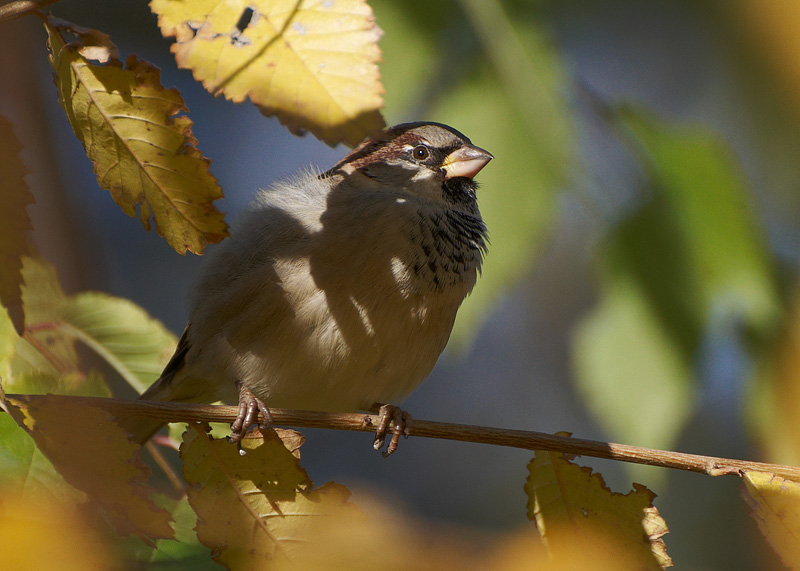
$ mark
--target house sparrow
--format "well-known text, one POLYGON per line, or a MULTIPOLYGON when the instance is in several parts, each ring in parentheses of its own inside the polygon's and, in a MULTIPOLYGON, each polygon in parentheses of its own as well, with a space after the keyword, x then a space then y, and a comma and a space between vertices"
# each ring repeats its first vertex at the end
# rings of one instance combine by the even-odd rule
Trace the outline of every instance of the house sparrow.
MULTIPOLYGON (((238 401, 240 409, 229 439, 237 443, 260 414, 269 423, 268 407, 331 411, 374 410, 378 405, 403 401, 430 372, 448 340, 458 308, 475 285, 487 244, 487 232, 477 205, 475 176, 493 156, 447 125, 419 122, 393 126, 374 139, 366 139, 326 173, 305 170, 262 191, 235 223, 230 238, 213 252, 194 292, 190 317, 176 350, 159 379, 140 398, 146 400, 186 402, 238 401)), ((382 447, 389 422, 396 421, 387 455, 394 451, 409 417, 395 406, 382 406, 375 449, 382 447)), ((127 426, 135 441, 143 443, 163 425, 156 420, 132 419, 138 424, 127 426)))

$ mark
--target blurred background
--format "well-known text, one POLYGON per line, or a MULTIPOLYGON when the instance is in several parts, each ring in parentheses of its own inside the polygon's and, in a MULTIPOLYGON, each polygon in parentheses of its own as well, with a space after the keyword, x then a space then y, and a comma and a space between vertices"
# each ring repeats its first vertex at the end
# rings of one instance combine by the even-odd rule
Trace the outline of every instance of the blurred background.
MULTIPOLYGON (((480 203, 493 241, 480 282, 460 314, 451 344, 429 379, 404 404, 416 418, 551 432, 566 430, 580 437, 721 456, 800 464, 800 192, 800 5, 791 0, 677 1, 632 0, 371 2, 381 29, 387 123, 430 119, 454 126, 497 157, 480 175, 480 203)), ((39 252, 57 265, 67 293, 91 288, 132 299, 179 334, 187 317, 187 293, 204 260, 177 254, 158 236, 126 216, 98 186, 90 164, 56 100, 40 21, 31 17, 3 24, 0 39, 0 112, 14 123, 37 203, 31 210, 39 252)), ((416 517, 496 533, 534 526, 526 521, 524 485, 530 452, 442 441, 408 440, 390 460, 373 453, 367 435, 308 430, 303 463, 317 485, 333 479, 360 493, 374 493, 416 517)), ((230 224, 259 188, 308 164, 330 166, 346 152, 308 137, 298 139, 249 104, 236 105, 211 96, 184 70, 178 70, 146 4, 64 0, 49 7, 56 16, 109 33, 123 57, 132 52, 162 68, 162 84, 177 87, 186 101, 199 145, 226 194, 217 204, 230 224)), ((580 459, 601 471, 614 491, 626 493, 634 480, 650 487, 670 530, 664 541, 680 569, 781 569, 747 514, 737 480, 580 459)))

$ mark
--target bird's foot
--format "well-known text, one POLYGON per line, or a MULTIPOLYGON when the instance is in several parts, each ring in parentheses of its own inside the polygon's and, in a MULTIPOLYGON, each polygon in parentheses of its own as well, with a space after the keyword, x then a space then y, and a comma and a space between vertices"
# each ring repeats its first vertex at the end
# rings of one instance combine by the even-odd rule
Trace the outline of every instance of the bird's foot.
POLYGON ((227 438, 229 442, 236 444, 240 455, 246 455, 246 453, 241 447, 241 441, 251 426, 257 423, 258 419, 258 414, 261 413, 262 421, 257 425, 261 429, 266 429, 271 425, 273 421, 268 409, 262 400, 256 397, 244 383, 238 380, 237 385, 239 393, 239 407, 237 416, 231 427, 231 435, 227 438))
POLYGON ((379 421, 373 446, 376 451, 383 447, 390 424, 392 424, 392 437, 386 450, 382 455, 387 457, 396 451, 399 441, 401 435, 407 438, 411 433, 413 423, 411 415, 396 406, 385 404, 378 407, 379 421))

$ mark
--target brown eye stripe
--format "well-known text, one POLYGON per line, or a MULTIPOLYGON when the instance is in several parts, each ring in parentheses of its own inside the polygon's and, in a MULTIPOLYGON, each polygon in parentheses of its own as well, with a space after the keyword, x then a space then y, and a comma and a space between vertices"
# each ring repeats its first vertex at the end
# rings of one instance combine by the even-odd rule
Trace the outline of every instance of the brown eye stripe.
POLYGON ((406 132, 393 139, 385 140, 369 141, 363 148, 357 149, 352 152, 342 161, 337 166, 347 163, 358 169, 370 163, 384 160, 388 158, 401 156, 405 154, 407 146, 414 146, 421 141, 420 137, 416 134, 412 132, 406 132))
POLYGON ((448 154, 464 145, 469 143, 468 139, 453 129, 446 126, 434 123, 407 123, 387 129, 378 139, 366 139, 349 153, 331 169, 319 176, 326 178, 340 172, 352 172, 352 170, 362 170, 367 166, 376 162, 385 162, 393 158, 404 158, 413 157, 413 149, 422 144, 428 148, 430 155, 423 159, 418 159, 421 163, 434 167, 442 164, 448 154), (427 140, 419 131, 432 126, 438 128, 430 133, 435 137, 441 138, 441 129, 457 136, 449 140, 445 145, 443 140, 438 143, 427 140))

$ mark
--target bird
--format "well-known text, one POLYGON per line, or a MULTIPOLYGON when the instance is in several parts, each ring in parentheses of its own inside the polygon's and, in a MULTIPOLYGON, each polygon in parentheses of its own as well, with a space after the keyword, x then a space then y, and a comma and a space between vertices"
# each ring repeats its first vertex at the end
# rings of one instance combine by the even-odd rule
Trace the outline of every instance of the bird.
MULTIPOLYGON (((451 126, 431 121, 398 124, 364 140, 328 171, 308 167, 263 189, 233 223, 230 237, 212 251, 190 296, 190 316, 175 351, 159 378, 139 398, 148 401, 239 403, 239 410, 228 440, 237 444, 262 413, 261 428, 270 424, 268 407, 339 412, 379 411, 381 415, 374 446, 382 448, 390 422, 394 422, 387 456, 396 450, 399 437, 410 433, 411 416, 397 406, 428 376, 450 337, 458 309, 475 286, 488 245, 488 233, 478 207, 475 176, 494 157, 451 126)), ((124 424, 134 441, 144 443, 164 425, 162 421, 130 417, 124 424)))

